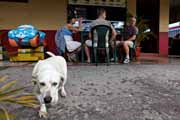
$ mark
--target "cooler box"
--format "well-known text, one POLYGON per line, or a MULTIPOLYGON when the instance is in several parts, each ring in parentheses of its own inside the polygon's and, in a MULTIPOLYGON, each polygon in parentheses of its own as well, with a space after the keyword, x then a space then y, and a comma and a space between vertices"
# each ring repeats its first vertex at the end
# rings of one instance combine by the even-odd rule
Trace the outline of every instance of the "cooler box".
POLYGON ((44 59, 44 47, 42 46, 39 47, 34 49, 30 48, 22 49, 18 49, 18 53, 17 56, 10 56, 10 61, 36 61, 44 59))

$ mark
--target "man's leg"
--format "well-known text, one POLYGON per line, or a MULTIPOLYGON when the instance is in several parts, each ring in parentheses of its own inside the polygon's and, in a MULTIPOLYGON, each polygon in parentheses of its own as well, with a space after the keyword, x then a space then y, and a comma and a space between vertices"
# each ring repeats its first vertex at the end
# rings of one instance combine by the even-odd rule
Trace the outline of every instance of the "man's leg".
POLYGON ((84 45, 86 57, 87 57, 87 62, 90 63, 90 52, 88 47, 86 46, 88 45, 84 45))
POLYGON ((90 58, 91 60, 90 56, 90 52, 89 48, 92 47, 92 40, 86 40, 85 43, 84 47, 85 45, 85 51, 87 58, 87 62, 90 62, 90 58))
POLYGON ((123 47, 124 45, 125 55, 126 53, 126 58, 129 59, 129 42, 127 41, 125 41, 123 47))
POLYGON ((133 42, 131 41, 125 41, 123 47, 124 45, 124 48, 126 56, 124 61, 122 62, 125 63, 129 63, 130 62, 129 58, 130 60, 129 53, 129 48, 133 46, 133 42))
POLYGON ((118 49, 116 48, 120 48, 123 44, 123 41, 111 41, 110 43, 111 45, 113 57, 112 56, 111 61, 115 61, 118 60, 117 51, 114 51, 118 49))

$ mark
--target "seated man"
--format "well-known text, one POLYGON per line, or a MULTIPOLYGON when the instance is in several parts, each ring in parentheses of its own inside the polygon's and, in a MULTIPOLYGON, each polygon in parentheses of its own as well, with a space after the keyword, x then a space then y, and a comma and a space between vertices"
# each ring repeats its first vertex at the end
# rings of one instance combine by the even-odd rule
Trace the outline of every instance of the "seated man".
POLYGON ((134 42, 136 38, 136 36, 138 33, 138 28, 134 25, 136 25, 136 19, 135 17, 131 17, 128 22, 127 26, 125 28, 125 36, 123 41, 116 41, 116 45, 119 46, 123 46, 123 47, 125 51, 126 56, 123 62, 124 63, 129 63, 130 61, 129 52, 129 48, 133 48, 134 46, 134 42))
MULTIPOLYGON (((90 29, 94 27, 94 26, 101 25, 105 25, 110 26, 112 30, 112 34, 111 41, 115 39, 116 38, 116 34, 117 34, 115 30, 109 21, 106 20, 106 13, 105 9, 101 8, 99 11, 98 16, 98 18, 91 23, 90 28, 90 29)), ((85 42, 88 47, 92 47, 92 40, 86 40, 86 42, 85 42)), ((89 38, 91 39, 91 34, 89 34, 89 38)))
MULTIPOLYGON (((80 31, 81 29, 81 25, 82 19, 79 19, 79 22, 80 24, 78 28, 74 27, 73 24, 74 24, 76 20, 75 17, 71 16, 69 16, 67 22, 67 23, 63 29, 60 29, 63 31, 61 31, 63 35, 65 42, 64 44, 66 49, 67 49, 67 52, 68 58, 70 61, 74 59, 74 55, 76 54, 73 54, 81 49, 81 42, 75 41, 73 40, 72 35, 72 34, 80 31)), ((88 64, 90 61, 90 57, 88 49, 86 45, 82 45, 84 46, 87 59, 88 64)), ((56 36, 57 46, 59 45, 61 48, 62 43, 60 44, 58 41, 58 37, 61 41, 61 38, 57 36, 59 35, 57 34, 56 36)), ((62 50, 59 52, 63 51, 61 52, 65 52, 66 51, 62 50)))

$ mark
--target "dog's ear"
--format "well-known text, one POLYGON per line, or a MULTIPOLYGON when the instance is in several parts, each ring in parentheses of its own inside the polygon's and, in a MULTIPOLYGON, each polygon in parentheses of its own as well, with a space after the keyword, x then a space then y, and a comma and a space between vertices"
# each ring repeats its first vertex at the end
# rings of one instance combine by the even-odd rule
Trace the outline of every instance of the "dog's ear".
POLYGON ((37 94, 40 94, 40 89, 38 83, 39 82, 35 79, 33 79, 31 80, 34 86, 33 91, 34 92, 37 94))
POLYGON ((64 80, 64 75, 60 73, 57 72, 57 74, 59 78, 59 82, 65 81, 64 80))
POLYGON ((40 94, 40 87, 39 89, 38 85, 35 85, 33 89, 33 92, 36 94, 40 94))
POLYGON ((61 75, 60 78, 59 87, 58 85, 59 89, 62 85, 64 81, 64 79, 61 75))
POLYGON ((63 83, 64 79, 61 75, 60 80, 61 81, 62 81, 63 83))

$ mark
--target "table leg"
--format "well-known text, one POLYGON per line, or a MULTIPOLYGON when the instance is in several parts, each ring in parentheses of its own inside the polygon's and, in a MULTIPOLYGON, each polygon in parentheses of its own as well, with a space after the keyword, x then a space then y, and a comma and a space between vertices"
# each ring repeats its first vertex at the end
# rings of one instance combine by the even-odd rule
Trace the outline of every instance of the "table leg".
POLYGON ((116 40, 114 43, 114 52, 113 50, 114 54, 113 52, 114 56, 114 62, 116 63, 117 62, 116 57, 117 59, 117 51, 116 40))
POLYGON ((84 41, 83 34, 84 33, 80 32, 81 40, 81 62, 84 63, 84 45, 83 47, 84 41))

